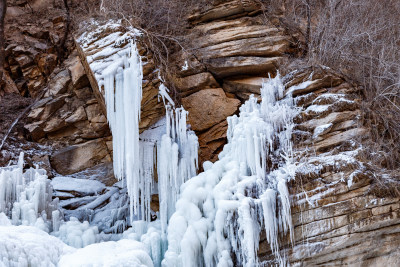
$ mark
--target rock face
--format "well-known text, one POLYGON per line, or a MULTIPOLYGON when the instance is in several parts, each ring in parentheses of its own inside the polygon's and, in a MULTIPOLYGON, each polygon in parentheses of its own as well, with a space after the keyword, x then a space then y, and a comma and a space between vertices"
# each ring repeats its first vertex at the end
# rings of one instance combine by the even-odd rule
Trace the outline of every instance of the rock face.
MULTIPOLYGON (((294 132, 295 144, 295 155, 300 167, 295 178, 289 187, 292 198, 292 216, 295 240, 292 247, 288 239, 284 238, 281 253, 287 255, 288 261, 295 266, 386 266, 395 265, 400 252, 398 238, 400 234, 399 199, 389 196, 383 198, 375 195, 372 190, 374 181, 372 172, 368 171, 368 162, 364 162, 360 154, 362 149, 358 142, 369 135, 367 129, 362 127, 359 114, 360 99, 358 99, 357 89, 353 87, 331 71, 317 68, 313 70, 303 70, 288 76, 286 82, 289 93, 295 92, 295 99, 302 110, 297 120, 298 124, 294 132), (321 80, 335 80, 335 83, 322 83, 321 80), (310 114, 310 106, 314 112, 310 114)), ((274 261, 266 236, 262 235, 258 254, 265 263, 274 261)))
POLYGON ((252 94, 259 95, 262 79, 267 78, 269 74, 274 75, 285 55, 293 52, 288 36, 284 34, 283 30, 271 25, 266 24, 255 1, 238 1, 215 1, 204 10, 200 10, 196 13, 191 15, 188 19, 192 27, 189 31, 188 39, 192 48, 191 53, 182 53, 175 56, 178 67, 176 77, 171 77, 182 98, 182 105, 189 111, 189 121, 199 137, 200 147, 200 161, 210 160, 214 161, 226 142, 225 132, 228 126, 224 121, 226 117, 238 111, 239 101, 244 102, 252 94), (229 105, 222 97, 210 99, 209 92, 214 92, 209 88, 222 88, 229 100, 229 105))
POLYGON ((111 162, 111 153, 107 147, 106 142, 111 142, 111 135, 108 127, 106 118, 101 111, 100 105, 94 95, 77 53, 73 52, 60 68, 56 69, 50 76, 51 80, 45 89, 45 94, 32 108, 28 116, 25 128, 30 134, 31 140, 44 144, 50 145, 55 149, 54 153, 50 156, 50 162, 52 167, 56 172, 64 175, 71 174, 96 165, 100 163, 111 162))
POLYGON ((224 120, 229 116, 235 113, 238 108, 240 104, 240 101, 236 99, 226 97, 224 92, 220 87, 215 89, 204 89, 187 97, 182 99, 182 103, 183 105, 189 113, 189 121, 191 125, 193 130, 197 131, 201 131, 209 128, 215 125, 224 120))
POLYGON ((111 162, 110 153, 107 148, 106 139, 96 139, 91 141, 77 145, 70 146, 66 148, 60 150, 53 154, 51 158, 51 163, 54 169, 59 173, 63 175, 67 175, 75 173, 89 168, 101 163, 111 162))
POLYGON ((5 48, 6 64, 5 68, 10 74, 10 76, 21 95, 36 97, 41 93, 41 89, 47 84, 50 75, 56 67, 58 62, 57 48, 65 30, 66 22, 62 12, 56 8, 50 8, 52 12, 46 12, 47 16, 40 16, 40 11, 33 7, 30 14, 25 8, 18 6, 13 6, 8 10, 6 18, 5 29, 7 44, 5 48))

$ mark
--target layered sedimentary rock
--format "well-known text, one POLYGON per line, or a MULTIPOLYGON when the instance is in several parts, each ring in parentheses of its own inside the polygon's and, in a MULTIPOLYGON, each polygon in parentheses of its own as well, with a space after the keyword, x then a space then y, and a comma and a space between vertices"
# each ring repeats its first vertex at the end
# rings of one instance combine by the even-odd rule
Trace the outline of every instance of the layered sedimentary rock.
MULTIPOLYGON (((367 162, 362 159, 363 148, 360 144, 363 139, 368 137, 368 130, 362 126, 360 115, 360 96, 355 88, 329 69, 316 68, 298 71, 286 76, 287 93, 292 93, 296 102, 302 109, 293 135, 298 166, 296 176, 289 186, 291 197, 295 241, 292 245, 286 237, 281 237, 286 244, 281 247, 281 253, 286 256, 289 262, 296 266, 337 266, 341 265, 362 266, 388 266, 396 263, 399 254, 398 239, 400 232, 399 199, 391 196, 380 197, 375 194, 373 189, 376 179, 367 162)), ((262 235, 258 253, 261 260, 268 264, 274 261, 266 236, 262 235)))
POLYGON ((280 29, 266 23, 258 5, 255 1, 238 1, 215 1, 205 9, 198 11, 187 18, 192 26, 189 30, 188 40, 192 49, 188 52, 176 55, 177 73, 173 80, 182 98, 182 103, 185 108, 194 109, 198 102, 202 103, 201 95, 213 88, 222 88, 228 100, 219 101, 220 108, 213 111, 199 107, 199 112, 194 116, 189 115, 189 121, 193 128, 198 133, 201 150, 200 161, 210 160, 215 161, 226 140, 226 136, 222 133, 227 131, 227 124, 218 119, 205 122, 203 119, 224 116, 229 116, 238 112, 238 104, 235 110, 225 103, 236 99, 237 103, 246 101, 251 94, 259 95, 262 81, 270 74, 275 75, 280 63, 286 55, 293 52, 289 37, 280 29), (198 129, 196 125, 202 125, 198 129), (221 109, 225 111, 221 113, 221 109))
MULTIPOLYGON (((301 115, 295 119, 297 124, 293 137, 296 147, 296 157, 300 166, 295 180, 290 184, 295 241, 293 245, 289 244, 288 237, 281 237, 286 244, 280 248, 290 263, 296 266, 336 266, 346 264, 354 266, 379 266, 395 264, 399 254, 397 238, 400 230, 398 215, 399 209, 399 199, 389 195, 384 198, 373 193, 377 180, 369 169, 369 163, 364 161, 361 141, 368 136, 368 130, 362 126, 361 97, 357 88, 332 70, 325 68, 298 70, 285 77, 287 92, 293 95, 298 106, 302 108, 301 115)), ((279 67, 279 61, 292 51, 288 39, 284 37, 283 31, 258 22, 257 12, 245 10, 237 0, 226 3, 217 4, 207 10, 199 12, 191 17, 193 42, 197 48, 190 54, 183 54, 179 62, 180 76, 175 79, 183 97, 182 102, 184 106, 196 106, 196 101, 187 101, 202 92, 220 87, 224 90, 227 97, 246 101, 251 93, 258 96, 263 79, 274 74, 279 67)), ((217 160, 216 156, 226 142, 226 121, 212 123, 198 131, 202 160, 217 160)), ((261 261, 267 264, 272 264, 274 257, 265 236, 262 235, 258 253, 261 261)), ((192 125, 204 125, 200 115, 189 119, 192 125)), ((200 108, 203 117, 211 116, 214 120, 220 115, 200 108)))

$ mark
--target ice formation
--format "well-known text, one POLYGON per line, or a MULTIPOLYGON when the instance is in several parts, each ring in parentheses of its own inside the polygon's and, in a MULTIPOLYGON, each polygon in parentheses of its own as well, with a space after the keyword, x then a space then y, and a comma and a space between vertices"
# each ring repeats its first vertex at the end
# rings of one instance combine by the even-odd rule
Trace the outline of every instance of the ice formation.
POLYGON ((196 174, 197 166, 197 151, 198 145, 197 138, 193 132, 187 130, 187 112, 182 108, 173 109, 165 100, 173 104, 168 94, 168 89, 161 83, 160 88, 160 95, 166 106, 166 131, 160 140, 148 140, 139 137, 139 127, 142 90, 142 63, 136 47, 132 42, 130 55, 126 58, 124 68, 120 67, 104 74, 105 97, 107 109, 107 116, 113 136, 114 175, 119 179, 126 179, 130 202, 131 222, 134 215, 149 222, 151 218, 150 200, 154 185, 155 166, 157 166, 158 182, 158 190, 160 198, 160 215, 164 232, 166 231, 166 225, 169 217, 174 211, 174 206, 181 184, 196 174))
POLYGON ((133 266, 148 267, 153 267, 152 260, 141 243, 137 241, 126 239, 116 241, 112 241, 90 245, 84 248, 77 250, 72 253, 63 255, 60 260, 58 266, 63 267, 98 266, 102 266, 129 267, 133 266))
POLYGON ((126 178, 127 187, 131 202, 130 207, 132 213, 138 214, 138 210, 142 211, 142 215, 145 219, 149 217, 149 211, 145 212, 145 208, 148 208, 151 199, 146 198, 147 194, 144 192, 150 192, 152 185, 152 179, 141 179, 150 175, 141 163, 139 159, 139 126, 142 92, 142 63, 135 44, 131 43, 131 48, 130 55, 124 59, 123 66, 117 65, 113 68, 109 67, 103 73, 104 79, 105 99, 107 110, 107 117, 113 136, 113 159, 115 176, 119 179, 126 178), (142 194, 142 201, 139 201, 140 194, 142 194))
MULTIPOLYGON (((60 211, 58 197, 53 200, 52 187, 44 169, 35 169, 31 168, 24 171, 23 167, 24 163, 22 152, 19 158, 18 164, 7 167, 0 168, 0 217, 10 217, 13 226, 32 226, 57 237, 69 245, 79 248, 100 241, 100 236, 96 226, 89 226, 88 222, 82 223, 75 219, 65 222, 60 211)), ((74 183, 65 177, 56 178, 54 184, 70 190, 74 183), (67 179, 69 183, 62 185, 62 181, 67 179)), ((95 184, 99 188, 92 189, 85 187, 80 179, 77 179, 77 183, 83 191, 99 190, 100 185, 94 181, 87 180, 87 184, 95 184)), ((0 225, 6 226, 10 226, 6 220, 0 218, 0 225)), ((15 230, 16 236, 19 230, 15 230)))
POLYGON ((275 256, 275 264, 285 265, 284 257, 279 250, 278 235, 288 233, 293 242, 293 238, 289 195, 286 183, 294 177, 295 166, 292 162, 292 144, 291 137, 294 124, 292 120, 298 112, 290 95, 284 98, 284 87, 279 76, 264 82, 261 91, 262 101, 259 105, 253 95, 240 109, 240 114, 228 118, 228 142, 219 156, 219 160, 213 164, 207 161, 204 165, 205 171, 182 185, 180 197, 176 204, 176 212, 171 216, 168 228, 168 248, 163 261, 163 266, 254 266, 259 263, 257 253, 261 229, 265 229, 267 239, 275 256))
MULTIPOLYGON (((35 227, 29 226, 22 226, 2 225, 0 221, 0 266, 24 266, 22 267, 35 266, 42 267, 57 266, 59 259, 63 254, 72 252, 75 248, 70 247, 57 238, 49 235, 45 232, 35 227)), ((0 217, 2 216, 0 212, 0 217)))
POLYGON ((160 216, 162 231, 164 234, 166 232, 168 220, 175 210, 175 204, 182 184, 195 175, 198 167, 198 141, 196 135, 191 131, 187 131, 187 123, 186 123, 188 112, 181 108, 173 109, 167 105, 166 116, 166 134, 163 135, 157 146, 157 162, 158 184, 158 190, 160 201, 160 216))
POLYGON ((0 168, 0 212, 4 212, 7 216, 12 217, 12 221, 14 225, 26 225, 35 226, 47 232, 52 229, 51 223, 47 220, 51 218, 52 214, 58 207, 58 199, 52 200, 52 189, 45 170, 31 168, 23 172, 24 159, 23 161, 24 154, 20 153, 18 164, 8 167, 0 168))
MULTIPOLYGON (((67 233, 59 239, 35 227, 29 226, 14 226, 4 213, 0 213, 0 266, 19 266, 23 267, 34 266, 42 267, 55 266, 147 266, 151 267, 154 266, 148 252, 148 248, 145 243, 141 243, 128 237, 123 240, 105 242, 94 244, 83 244, 82 240, 91 240, 91 236, 89 233, 88 238, 84 237, 90 229, 87 223, 81 224, 75 220, 65 223, 67 233), (75 237, 71 240, 81 244, 74 244, 77 247, 86 246, 79 250, 60 241, 70 237, 75 237), (86 226, 86 231, 82 233, 77 230, 83 226, 86 226), (77 236, 83 234, 83 239, 77 236)), ((60 232, 65 231, 60 228, 60 232)))

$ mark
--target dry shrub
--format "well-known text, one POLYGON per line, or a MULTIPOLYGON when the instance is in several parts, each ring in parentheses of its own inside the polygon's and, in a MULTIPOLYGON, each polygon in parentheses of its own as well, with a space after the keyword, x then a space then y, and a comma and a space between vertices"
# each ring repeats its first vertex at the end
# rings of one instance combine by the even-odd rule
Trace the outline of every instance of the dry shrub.
POLYGON ((79 22, 90 17, 95 17, 99 19, 120 19, 145 33, 150 39, 157 43, 159 48, 164 49, 163 53, 167 56, 176 49, 181 49, 185 43, 186 30, 189 25, 187 21, 188 15, 198 8, 205 5, 210 1, 202 0, 110 0, 93 0, 82 2, 75 0, 76 4, 75 11, 75 21, 79 22))
MULTIPOLYGON (((74 19, 76 27, 82 21, 93 17, 99 20, 117 19, 122 20, 123 24, 131 26, 142 31, 145 36, 146 45, 151 51, 154 58, 164 77, 169 77, 176 69, 172 67, 173 60, 171 59, 171 55, 178 51, 185 50, 190 50, 190 43, 187 37, 187 30, 190 26, 188 22, 187 17, 196 10, 209 5, 211 1, 203 0, 97 0, 81 1, 75 0, 74 11, 74 19)), ((167 82, 168 87, 172 90, 174 97, 177 95, 173 84, 167 82)))
POLYGON ((400 166, 400 145, 398 141, 400 137, 400 15, 400 2, 396 0, 350 0, 346 1, 334 0, 326 0, 324 8, 319 11, 318 23, 312 27, 308 59, 311 64, 323 64, 337 69, 363 87, 364 98, 363 107, 365 122, 371 131, 372 139, 368 145, 371 155, 370 160, 374 160, 381 166, 394 170, 400 166))
POLYGON ((259 0, 267 19, 271 22, 285 28, 301 51, 300 53, 303 57, 303 64, 312 65, 325 65, 339 71, 348 79, 361 86, 364 94, 363 109, 365 124, 371 131, 371 138, 366 145, 366 157, 377 165, 388 169, 395 170, 400 167, 400 103, 400 2, 396 0, 384 0, 380 1, 370 0, 285 0, 278 1, 265 0, 259 0))

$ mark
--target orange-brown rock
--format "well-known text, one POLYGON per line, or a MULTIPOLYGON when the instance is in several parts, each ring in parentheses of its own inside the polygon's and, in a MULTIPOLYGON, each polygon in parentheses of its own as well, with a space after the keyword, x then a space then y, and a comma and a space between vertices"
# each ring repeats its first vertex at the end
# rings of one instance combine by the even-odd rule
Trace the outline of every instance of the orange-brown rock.
POLYGON ((239 100, 226 97, 224 92, 220 87, 215 89, 204 89, 187 97, 182 99, 182 103, 184 107, 189 113, 189 122, 193 130, 198 131, 202 131, 209 128, 218 123, 224 120, 229 116, 236 112, 240 104, 239 100))
POLYGON ((202 89, 207 88, 215 88, 219 87, 219 85, 213 76, 208 72, 203 72, 194 75, 188 76, 181 78, 176 78, 175 81, 175 85, 179 91, 180 94, 184 96, 194 93, 202 89))
POLYGON ((70 146, 60 150, 53 154, 50 159, 52 167, 59 173, 63 175, 73 174, 80 171, 94 166, 101 163, 109 162, 112 161, 107 148, 106 141, 102 139, 97 139, 82 144, 70 146))
POLYGON ((221 150, 226 143, 226 136, 228 125, 227 120, 223 120, 223 121, 215 125, 211 128, 204 132, 198 135, 199 144, 200 148, 200 153, 199 158, 201 163, 205 161, 210 161, 214 162, 218 159, 218 155, 221 150))

